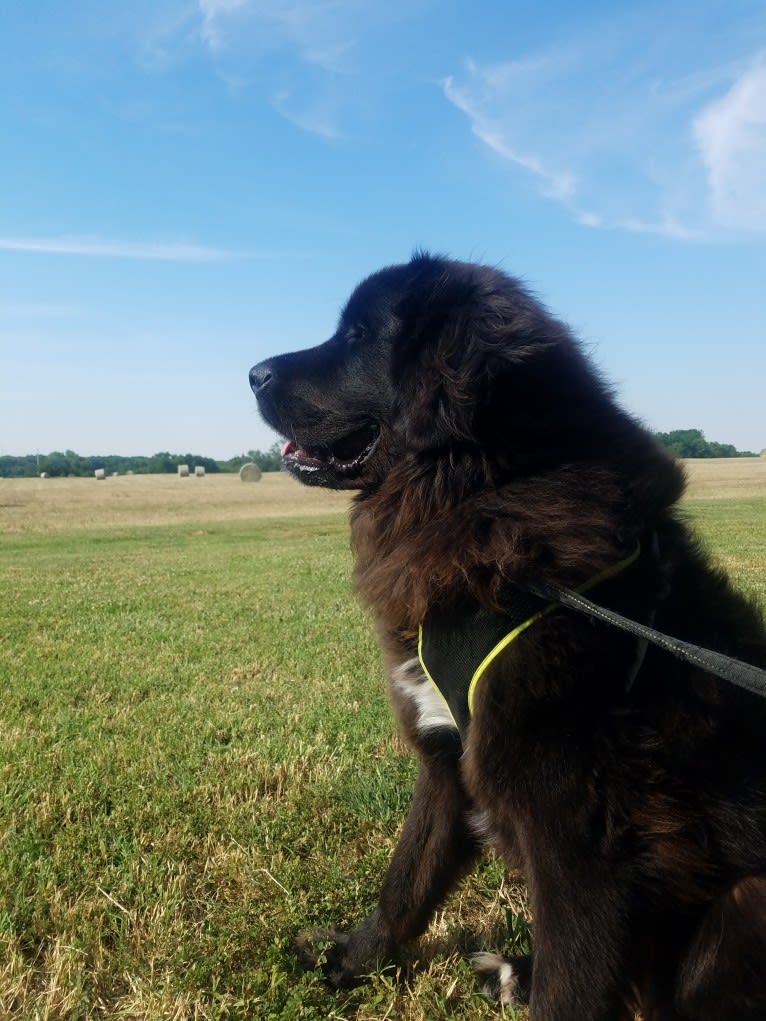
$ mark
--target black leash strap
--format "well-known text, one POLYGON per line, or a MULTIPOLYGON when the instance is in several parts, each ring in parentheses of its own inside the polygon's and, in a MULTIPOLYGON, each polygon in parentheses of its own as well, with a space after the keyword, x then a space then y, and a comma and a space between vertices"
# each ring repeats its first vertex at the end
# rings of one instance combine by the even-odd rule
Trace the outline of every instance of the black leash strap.
POLYGON ((705 649, 664 634, 599 605, 572 590, 551 585, 531 590, 574 610, 614 626, 648 641, 677 657, 692 663, 701 669, 729 681, 758 695, 766 698, 766 670, 734 659, 723 654, 705 649))

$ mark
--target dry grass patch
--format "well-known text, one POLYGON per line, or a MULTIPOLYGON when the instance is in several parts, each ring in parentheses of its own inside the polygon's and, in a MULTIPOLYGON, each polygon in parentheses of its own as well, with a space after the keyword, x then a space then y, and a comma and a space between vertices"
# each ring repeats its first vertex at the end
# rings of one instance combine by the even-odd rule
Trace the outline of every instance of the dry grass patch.
MULTIPOLYGON (((309 516, 347 512, 351 495, 303 486, 281 473, 265 473, 257 484, 242 483, 237 474, 220 474, 183 478, 170 474, 109 477, 102 485, 92 478, 38 479, 0 479, 0 534, 122 528, 142 526, 309 516)), ((696 459, 684 462, 688 478, 688 499, 731 499, 766 496, 766 458, 696 459)))
POLYGON ((737 499, 751 497, 766 497, 766 457, 751 458, 691 459, 683 462, 688 478, 687 495, 690 499, 737 499))
POLYGON ((220 474, 183 478, 176 475, 123 475, 98 482, 92 478, 35 479, 0 479, 0 534, 58 531, 93 530, 214 521, 251 520, 266 517, 301 517, 347 511, 350 501, 349 494, 302 486, 282 473, 266 473, 258 484, 243 483, 237 474, 220 474))

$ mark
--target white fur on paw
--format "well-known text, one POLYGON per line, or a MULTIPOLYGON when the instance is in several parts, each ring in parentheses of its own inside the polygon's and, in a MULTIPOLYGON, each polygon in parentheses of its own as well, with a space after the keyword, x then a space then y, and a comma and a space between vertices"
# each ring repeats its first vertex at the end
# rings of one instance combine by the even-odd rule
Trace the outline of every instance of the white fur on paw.
POLYGON ((482 952, 472 955, 471 962, 476 974, 480 992, 488 999, 494 1002, 499 1002, 504 1006, 511 1006, 518 991, 518 979, 510 962, 500 954, 482 952))

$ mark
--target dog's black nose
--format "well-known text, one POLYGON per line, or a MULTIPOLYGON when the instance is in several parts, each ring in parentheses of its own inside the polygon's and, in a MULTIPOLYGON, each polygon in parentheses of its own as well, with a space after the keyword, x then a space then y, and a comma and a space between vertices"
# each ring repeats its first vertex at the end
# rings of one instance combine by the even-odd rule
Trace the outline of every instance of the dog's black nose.
POLYGON ((273 377, 273 370, 269 361, 264 361, 252 367, 249 374, 250 385, 256 396, 268 386, 273 377))

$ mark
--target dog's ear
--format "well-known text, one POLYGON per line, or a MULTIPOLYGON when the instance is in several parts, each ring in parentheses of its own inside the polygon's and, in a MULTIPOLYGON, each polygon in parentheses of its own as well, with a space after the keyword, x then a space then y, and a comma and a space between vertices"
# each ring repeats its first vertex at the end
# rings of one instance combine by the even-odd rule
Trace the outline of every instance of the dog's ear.
POLYGON ((458 274, 449 263, 442 274, 425 289, 417 289, 403 298, 396 312, 401 325, 401 341, 397 349, 395 370, 400 394, 399 420, 409 450, 448 446, 454 443, 482 445, 486 440, 481 426, 494 402, 512 399, 512 393, 520 384, 526 366, 558 342, 559 326, 515 282, 484 267, 460 267, 458 274))

